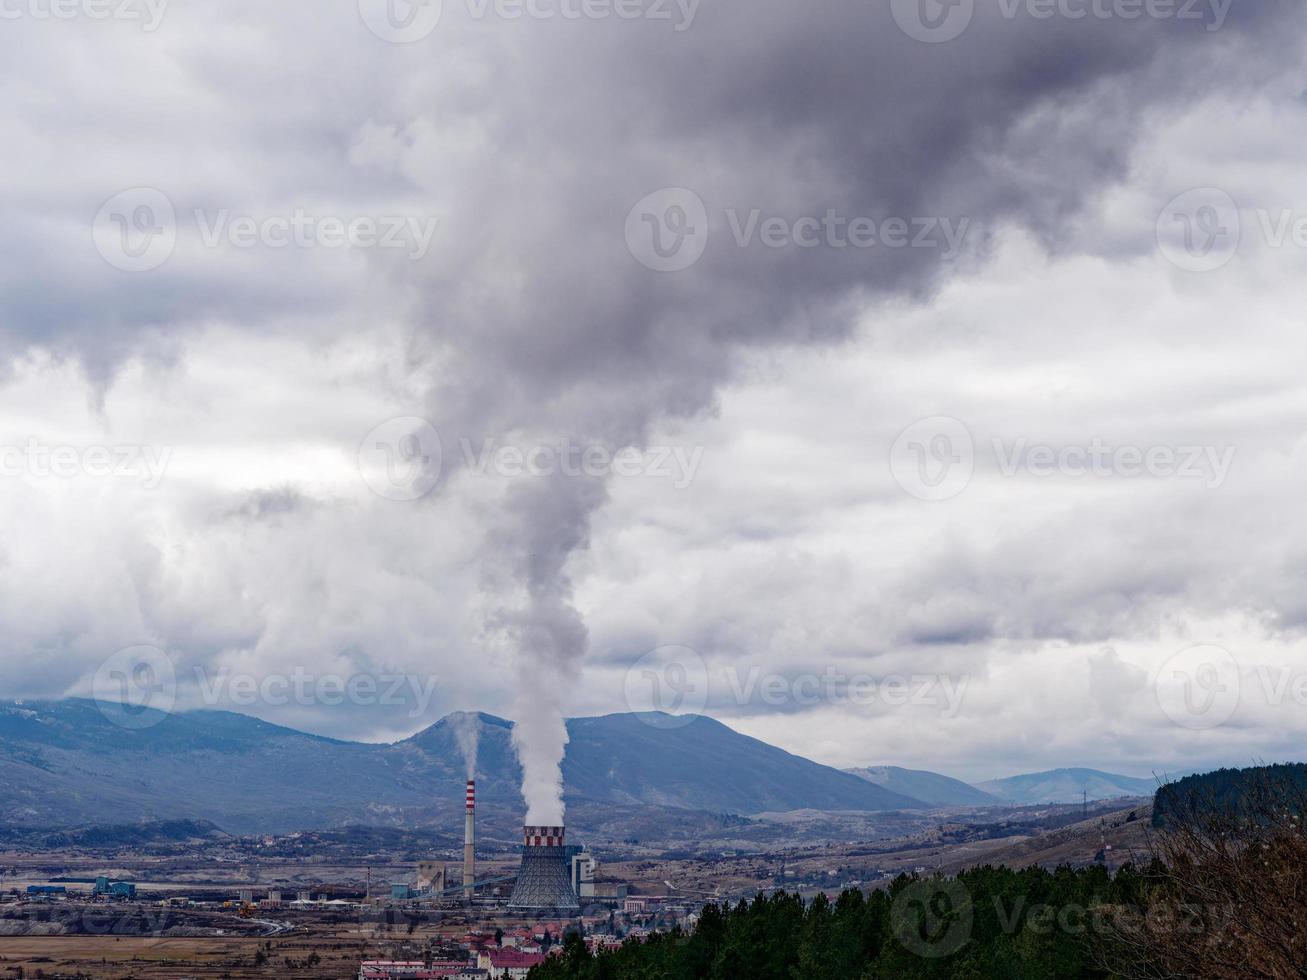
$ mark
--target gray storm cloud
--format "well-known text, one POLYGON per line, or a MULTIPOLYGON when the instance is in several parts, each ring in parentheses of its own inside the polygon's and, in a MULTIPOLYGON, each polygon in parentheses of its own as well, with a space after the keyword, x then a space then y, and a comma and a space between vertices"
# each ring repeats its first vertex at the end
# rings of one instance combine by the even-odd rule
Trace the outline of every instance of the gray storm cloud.
MULTIPOLYGON (((653 423, 706 410, 743 349, 775 343, 831 343, 847 336, 861 301, 890 294, 922 295, 952 271, 936 251, 732 248, 727 210, 786 216, 839 214, 966 221, 977 231, 970 250, 983 253, 989 233, 1005 221, 1028 226, 1052 242, 1083 201, 1122 173, 1133 135, 1129 115, 1110 110, 1145 98, 1162 107, 1185 92, 1170 74, 1192 57, 1237 58, 1251 37, 1269 41, 1270 10, 1245 14, 1222 39, 1156 24, 1063 25, 1044 30, 985 18, 951 50, 922 45, 900 34, 877 5, 830 3, 788 7, 717 3, 683 36, 611 29, 542 30, 484 50, 490 70, 451 118, 438 112, 403 121, 398 170, 433 194, 450 179, 461 190, 445 224, 449 260, 425 269, 418 319, 440 346, 456 383, 435 393, 436 404, 484 425, 595 439, 609 448, 639 442, 653 423), (702 260, 684 272, 657 276, 633 261, 619 236, 629 207, 661 187, 688 187, 705 201, 711 236, 702 260), (444 133, 475 134, 471 166, 493 157, 492 179, 445 167, 444 133)), ((540 686, 520 700, 515 742, 522 757, 532 817, 561 817, 562 702, 586 652, 587 632, 573 605, 565 567, 605 495, 583 480, 555 480, 509 496, 500 528, 533 543, 513 568, 528 598, 502 612, 516 639, 522 684, 540 686)))
MULTIPOLYGON (((714 1, 681 33, 656 22, 472 21, 452 3, 437 31, 418 44, 390 46, 365 31, 352 5, 230 3, 220 11, 177 7, 155 34, 95 33, 96 24, 18 25, 0 40, 9 80, 42 79, 49 92, 40 99, 25 86, 0 111, 0 124, 21 161, 0 206, 10 236, 0 281, 0 328, 13 355, 37 344, 85 362, 104 379, 131 353, 167 359, 188 334, 215 320, 317 342, 399 325, 413 372, 431 380, 415 400, 449 443, 490 434, 532 443, 567 438, 612 449, 642 445, 656 423, 708 413, 745 353, 773 345, 842 343, 869 302, 891 296, 921 298, 986 249, 1003 226, 1027 227, 1052 249, 1082 247, 1071 230, 1082 206, 1125 174, 1138 131, 1203 91, 1254 89, 1299 55, 1302 11, 1287 3, 1241 3, 1218 33, 1177 22, 1007 19, 984 3, 968 33, 946 45, 923 44, 900 31, 885 3, 714 1), (111 193, 142 184, 166 189, 183 216, 197 210, 315 207, 350 214, 399 209, 439 217, 437 238, 421 263, 393 254, 342 264, 336 256, 288 252, 246 255, 184 247, 159 271, 131 278, 105 266, 87 246, 86 220, 111 193), (935 250, 737 247, 729 213, 787 218, 826 215, 966 221, 971 230, 956 264, 935 250), (630 208, 664 187, 690 188, 705 202, 710 235, 702 260, 683 272, 655 274, 632 258, 622 232, 630 208), (83 105, 82 128, 50 129, 49 105, 83 105)), ((489 626, 515 651, 516 745, 524 766, 529 820, 561 821, 562 716, 588 648, 588 629, 574 602, 574 567, 608 494, 602 477, 528 480, 484 502, 482 570, 489 626)), ((955 633, 987 635, 995 616, 987 609, 959 618, 955 633)), ((466 479, 454 464, 445 480, 466 479)))

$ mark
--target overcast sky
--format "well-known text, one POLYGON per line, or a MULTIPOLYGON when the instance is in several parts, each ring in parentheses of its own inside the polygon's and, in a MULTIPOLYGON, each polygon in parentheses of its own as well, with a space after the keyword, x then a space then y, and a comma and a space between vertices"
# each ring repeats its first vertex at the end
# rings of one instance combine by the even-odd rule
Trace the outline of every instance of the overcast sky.
POLYGON ((9 0, 0 5, 0 130, 7 160, 0 195, 0 494, 0 683, 12 698, 90 694, 145 657, 172 705, 229 707, 314 732, 364 740, 404 737, 453 709, 534 718, 545 744, 557 715, 656 707, 704 711, 747 733, 834 766, 898 764, 977 779, 1072 764, 1133 773, 1297 758, 1307 726, 1307 516, 1307 389, 1304 9, 1295 1, 773 0, 496 0, 185 3, 9 0))

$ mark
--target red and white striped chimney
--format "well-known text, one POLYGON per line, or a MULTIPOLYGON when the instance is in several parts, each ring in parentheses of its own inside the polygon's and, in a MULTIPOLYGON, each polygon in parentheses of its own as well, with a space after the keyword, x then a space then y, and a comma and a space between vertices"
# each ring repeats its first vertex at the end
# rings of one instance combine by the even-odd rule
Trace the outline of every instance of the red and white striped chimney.
POLYGON ((466 786, 466 793, 465 800, 466 806, 463 881, 464 895, 469 901, 474 897, 475 866, 475 850, 474 846, 475 836, 475 784, 474 780, 468 779, 466 786))

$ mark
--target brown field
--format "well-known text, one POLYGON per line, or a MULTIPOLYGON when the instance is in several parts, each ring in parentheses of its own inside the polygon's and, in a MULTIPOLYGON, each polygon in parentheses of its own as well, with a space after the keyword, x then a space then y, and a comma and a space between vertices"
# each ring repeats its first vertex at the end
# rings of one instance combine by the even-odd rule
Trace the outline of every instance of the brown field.
POLYGON ((321 929, 270 938, 223 937, 215 938, 92 937, 34 937, 0 938, 0 977, 92 977, 98 980, 204 978, 244 978, 297 977, 313 980, 356 977, 360 960, 401 956, 406 942, 419 942, 433 934, 418 933, 405 939, 366 936, 354 929, 321 929), (320 958, 314 965, 305 962, 315 953, 320 958))

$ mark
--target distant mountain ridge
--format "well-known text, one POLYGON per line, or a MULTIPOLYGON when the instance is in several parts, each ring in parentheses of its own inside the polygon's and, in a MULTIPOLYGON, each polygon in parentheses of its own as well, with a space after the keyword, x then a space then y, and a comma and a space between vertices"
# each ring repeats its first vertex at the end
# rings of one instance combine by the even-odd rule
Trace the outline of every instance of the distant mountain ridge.
POLYGON ((1014 776, 980 783, 976 787, 1006 802, 1027 805, 1080 802, 1085 797, 1091 800, 1102 800, 1123 797, 1152 797, 1158 787, 1159 780, 1155 778, 1139 778, 1082 768, 1066 768, 1014 776))
MULTIPOLYGON (((274 832, 360 824, 412 828, 438 825, 458 834, 465 767, 454 727, 447 717, 408 739, 388 745, 357 743, 311 735, 231 712, 207 711, 139 716, 87 700, 0 704, 0 825, 57 828, 167 820, 204 820, 232 833, 274 832)), ((568 804, 638 805, 734 814, 809 809, 882 811, 926 808, 924 803, 745 736, 708 717, 622 714, 569 720, 570 741, 563 768, 568 804)), ((521 771, 511 744, 512 722, 479 714, 478 793, 487 825, 513 837, 524 810, 519 788, 521 771)))
MULTIPOLYGON (((259 833, 369 826, 432 831, 458 839, 465 767, 459 747, 457 716, 447 717, 403 741, 381 745, 332 740, 223 710, 131 716, 116 706, 72 699, 55 702, 0 703, 0 826, 57 829, 180 821, 207 822, 228 833, 259 833)), ((799 810, 881 812, 955 806, 1025 805, 1152 794, 1157 783, 1094 770, 1066 769, 1009 777, 974 786, 933 772, 884 765, 842 772, 744 735, 709 717, 647 713, 569 719, 569 741, 563 769, 570 824, 583 831, 587 820, 675 824, 799 810)), ((520 766, 511 743, 513 724, 505 719, 479 713, 478 794, 484 840, 514 841, 523 815, 520 766)))
POLYGON ((1004 802, 1000 798, 963 781, 934 772, 908 769, 895 766, 878 766, 845 770, 852 774, 894 792, 914 798, 934 806, 975 806, 996 805, 1004 802))

